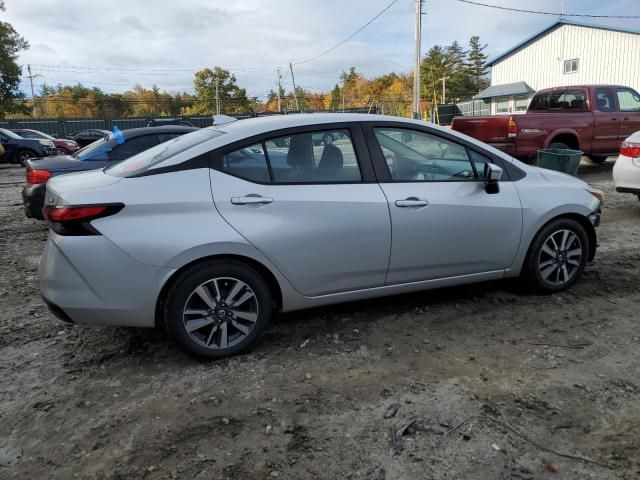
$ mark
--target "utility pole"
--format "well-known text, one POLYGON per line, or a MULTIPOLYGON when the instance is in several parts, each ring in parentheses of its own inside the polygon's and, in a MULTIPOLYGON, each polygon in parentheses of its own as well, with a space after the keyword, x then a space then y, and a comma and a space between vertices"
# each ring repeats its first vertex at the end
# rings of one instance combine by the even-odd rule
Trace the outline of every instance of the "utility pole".
POLYGON ((33 106, 32 113, 35 118, 36 116, 36 109, 35 94, 34 90, 33 79, 42 76, 42 75, 35 74, 37 75, 32 74, 32 70, 31 69, 30 64, 27 65, 28 74, 27 78, 30 80, 30 84, 32 97, 33 106))
POLYGON ((278 83, 277 100, 278 108, 278 112, 281 112, 281 78, 280 67, 278 67, 277 70, 278 83))
POLYGON ((295 102, 295 106, 297 111, 300 111, 297 94, 296 88, 295 79, 292 67, 292 63, 291 62, 289 63, 291 75, 292 76, 293 90, 295 102))
POLYGON ((442 104, 444 104, 446 103, 446 80, 450 78, 450 77, 445 76, 441 78, 442 84, 442 100, 441 98, 442 104))
POLYGON ((219 80, 217 75, 216 74, 215 85, 215 90, 216 110, 216 114, 220 116, 220 106, 219 87, 219 80))
POLYGON ((413 118, 420 119, 420 73, 421 51, 421 28, 422 6, 423 0, 415 0, 416 2, 415 36, 414 68, 413 91, 413 105, 412 110, 413 114, 413 118))

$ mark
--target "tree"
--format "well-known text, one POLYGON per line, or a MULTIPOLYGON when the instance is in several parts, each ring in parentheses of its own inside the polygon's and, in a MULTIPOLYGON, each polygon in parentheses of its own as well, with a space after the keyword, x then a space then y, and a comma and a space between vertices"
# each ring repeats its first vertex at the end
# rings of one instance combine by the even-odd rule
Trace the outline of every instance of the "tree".
MULTIPOLYGON (((27 41, 17 33, 13 27, 8 22, 0 22, 0 117, 3 117, 7 114, 22 112, 26 113, 26 106, 22 103, 15 101, 24 99, 24 95, 19 89, 21 70, 16 61, 20 51, 28 49, 29 45, 27 41)), ((4 1, 0 0, 0 11, 5 11, 4 1)))
POLYGON ((337 83, 331 92, 330 98, 329 109, 334 110, 334 111, 339 109, 340 108, 341 96, 341 90, 338 84, 337 83))
POLYGON ((194 86, 196 96, 198 100, 194 107, 197 112, 203 114, 212 114, 216 112, 216 82, 218 85, 218 93, 221 105, 221 113, 230 114, 244 114, 252 112, 251 107, 251 103, 247 97, 247 93, 245 89, 238 86, 236 82, 236 77, 227 70, 215 66, 213 70, 206 68, 195 73, 194 86))
POLYGON ((488 56, 484 53, 484 49, 487 47, 487 43, 481 46, 479 36, 472 36, 469 42, 470 49, 467 58, 467 66, 471 75, 476 93, 485 89, 490 84, 486 78, 488 71, 486 64, 488 56))

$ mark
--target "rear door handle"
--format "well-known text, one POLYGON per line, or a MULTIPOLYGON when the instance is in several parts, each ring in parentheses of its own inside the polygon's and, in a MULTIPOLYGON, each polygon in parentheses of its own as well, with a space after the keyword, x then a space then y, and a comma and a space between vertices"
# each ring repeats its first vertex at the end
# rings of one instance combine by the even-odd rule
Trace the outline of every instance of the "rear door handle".
POLYGON ((403 200, 397 200, 394 204, 398 207, 422 207, 430 205, 427 200, 416 197, 410 197, 403 200))
POLYGON ((272 198, 263 197, 258 195, 247 195, 249 196, 235 197, 231 197, 231 203, 235 205, 242 205, 263 204, 269 204, 273 202, 272 198))

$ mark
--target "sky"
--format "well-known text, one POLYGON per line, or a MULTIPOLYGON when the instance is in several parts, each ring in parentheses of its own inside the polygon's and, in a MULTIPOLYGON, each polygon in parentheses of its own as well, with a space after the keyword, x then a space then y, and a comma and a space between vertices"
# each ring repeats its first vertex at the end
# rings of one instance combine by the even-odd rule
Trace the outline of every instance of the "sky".
MULTIPOLYGON (((292 89, 288 64, 293 61, 296 84, 312 92, 329 90, 337 83, 340 72, 354 66, 367 77, 390 72, 408 72, 412 70, 414 41, 415 0, 397 0, 392 7, 354 38, 328 54, 311 62, 295 64, 322 53, 353 33, 389 4, 391 0, 117 0, 104 1, 68 0, 5 0, 7 12, 0 12, 0 18, 10 23, 31 45, 19 58, 20 65, 31 64, 36 90, 43 82, 52 85, 77 83, 111 92, 123 92, 137 83, 149 88, 155 84, 162 90, 193 92, 193 72, 206 67, 220 66, 231 70, 250 96, 262 98, 277 85, 277 66, 281 67, 283 87, 292 89)), ((479 35, 490 57, 497 55, 555 21, 556 17, 503 11, 465 4, 455 0, 426 0, 424 5, 422 54, 435 44, 448 44, 455 40, 465 44, 472 35, 479 35)), ((640 15, 640 0, 564 0, 565 12, 605 15, 640 15)), ((555 12, 560 11, 562 0, 478 0, 484 3, 555 12)), ((599 20, 589 22, 640 30, 640 20, 599 20)), ((29 95, 28 81, 25 77, 20 87, 29 95)))

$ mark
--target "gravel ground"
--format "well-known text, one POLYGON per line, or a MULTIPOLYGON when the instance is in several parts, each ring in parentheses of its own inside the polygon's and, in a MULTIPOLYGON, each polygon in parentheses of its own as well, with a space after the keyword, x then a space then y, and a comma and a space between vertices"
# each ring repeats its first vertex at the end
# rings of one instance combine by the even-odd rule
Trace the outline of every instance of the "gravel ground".
POLYGON ((252 353, 225 361, 203 364, 184 356, 160 331, 64 325, 51 316, 38 296, 37 263, 47 233, 42 223, 24 218, 21 207, 22 168, 0 165, 0 478, 77 478, 317 479, 585 479, 640 478, 640 344, 639 317, 640 207, 637 198, 613 192, 610 161, 601 166, 583 165, 580 176, 607 192, 598 255, 579 283, 563 295, 537 296, 522 290, 513 280, 354 303, 278 316, 258 347, 252 353))

